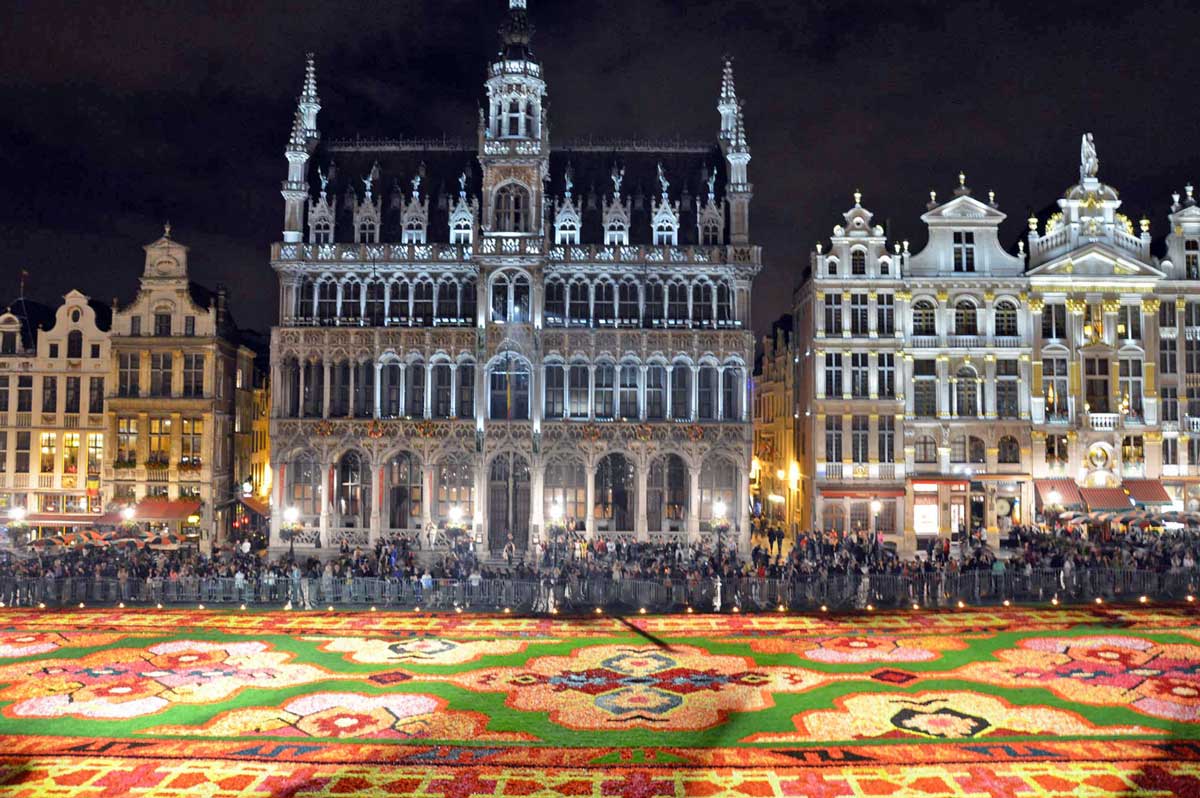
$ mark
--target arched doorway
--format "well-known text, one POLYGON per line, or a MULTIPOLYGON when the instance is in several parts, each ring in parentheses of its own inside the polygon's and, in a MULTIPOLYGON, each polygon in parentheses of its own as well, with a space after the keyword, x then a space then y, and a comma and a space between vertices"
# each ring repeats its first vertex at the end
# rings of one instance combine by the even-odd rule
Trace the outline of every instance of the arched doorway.
POLYGON ((511 533, 517 550, 528 549, 530 510, 530 472, 527 460, 519 454, 505 453, 494 458, 489 469, 488 514, 488 539, 490 551, 497 552, 502 551, 511 533))
POLYGON ((421 529, 423 490, 423 473, 419 457, 408 452, 400 452, 389 460, 385 468, 385 482, 387 490, 387 529, 394 531, 409 531, 421 529))
POLYGON ((687 468, 682 458, 676 454, 668 454, 653 460, 648 476, 647 515, 647 529, 652 533, 678 533, 686 531, 686 517, 688 505, 689 479, 687 468))
POLYGON ((597 468, 595 480, 595 513, 597 530, 612 533, 631 533, 635 531, 636 482, 633 464, 621 453, 612 453, 602 459, 597 468))

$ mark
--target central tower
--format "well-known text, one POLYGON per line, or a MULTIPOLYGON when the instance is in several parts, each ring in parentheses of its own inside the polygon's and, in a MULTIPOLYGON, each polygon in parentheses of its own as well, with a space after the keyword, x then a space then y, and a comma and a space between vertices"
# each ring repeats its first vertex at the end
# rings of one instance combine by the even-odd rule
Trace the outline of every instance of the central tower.
POLYGON ((482 195, 483 205, 482 231, 486 235, 543 235, 543 182, 549 170, 549 142, 544 110, 546 91, 541 66, 534 58, 530 44, 534 29, 528 19, 525 0, 510 0, 509 15, 500 28, 501 49, 490 66, 486 87, 488 102, 487 116, 480 119, 480 161, 483 173, 482 195))

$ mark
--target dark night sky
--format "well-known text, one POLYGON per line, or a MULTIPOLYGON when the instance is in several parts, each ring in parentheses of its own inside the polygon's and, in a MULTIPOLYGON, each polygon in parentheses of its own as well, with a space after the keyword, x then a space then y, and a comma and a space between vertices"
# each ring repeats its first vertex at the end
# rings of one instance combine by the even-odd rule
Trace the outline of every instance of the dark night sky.
MULTIPOLYGON (((1001 235, 1014 246, 1030 209, 1045 210, 1077 176, 1080 134, 1095 131, 1103 179, 1121 190, 1129 216, 1151 215, 1155 237, 1163 237, 1170 192, 1200 176, 1200 111, 1191 82, 1200 4, 1167 0, 1150 4, 1098 2, 800 2, 796 0, 529 0, 537 53, 547 69, 554 137, 715 137, 721 53, 733 53, 753 157, 752 235, 767 248, 768 268, 756 287, 756 326, 760 331, 785 309, 814 241, 826 238, 858 188, 893 237, 924 241, 919 216, 932 188, 948 197, 962 168, 980 197, 993 188, 1008 219, 1001 235)), ((192 279, 229 285, 240 324, 265 329, 274 319, 276 290, 267 245, 280 237, 285 143, 308 49, 317 52, 323 135, 471 136, 505 0, 393 0, 387 3, 8 1, 0 11, 0 296, 14 296, 20 269, 31 271, 30 296, 51 303, 74 286, 98 299, 131 300, 142 264, 141 245, 156 238, 169 217, 178 239, 192 247, 192 279)))

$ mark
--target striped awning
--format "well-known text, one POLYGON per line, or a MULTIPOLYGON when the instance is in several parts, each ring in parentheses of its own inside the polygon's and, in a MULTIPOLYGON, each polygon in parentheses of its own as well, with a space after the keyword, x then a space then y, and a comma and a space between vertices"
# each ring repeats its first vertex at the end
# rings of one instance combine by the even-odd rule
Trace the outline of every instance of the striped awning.
POLYGON ((1035 487, 1039 498, 1043 506, 1082 507, 1084 503, 1078 485, 1072 480, 1067 478, 1035 479, 1035 487))
POLYGON ((1131 509, 1134 505, 1128 493, 1123 488, 1080 488, 1079 492, 1090 512, 1113 511, 1123 511, 1131 509))
POLYGON ((1161 482, 1157 480, 1143 479, 1125 479, 1122 486, 1127 491, 1130 497, 1134 502, 1140 505, 1169 505, 1173 503, 1161 482))

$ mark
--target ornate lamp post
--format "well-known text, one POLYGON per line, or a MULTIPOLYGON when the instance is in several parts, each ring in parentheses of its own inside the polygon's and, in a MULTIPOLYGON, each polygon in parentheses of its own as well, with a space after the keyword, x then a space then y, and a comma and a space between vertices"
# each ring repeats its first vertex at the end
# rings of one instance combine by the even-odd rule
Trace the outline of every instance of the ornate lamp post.
POLYGON ((552 561, 556 567, 560 563, 559 550, 560 542, 564 540, 566 533, 563 508, 560 500, 556 500, 552 506, 550 522, 547 531, 550 537, 552 561))
POLYGON ((457 506, 452 506, 448 512, 448 518, 444 526, 444 531, 447 538, 450 541, 452 550, 462 535, 466 534, 466 529, 463 523, 463 512, 461 508, 457 506))
POLYGON ((283 516, 284 523, 280 532, 286 537, 289 542, 289 557, 294 563, 294 539, 296 535, 303 527, 300 521, 300 512, 298 508, 294 507, 289 507, 284 511, 283 516))

